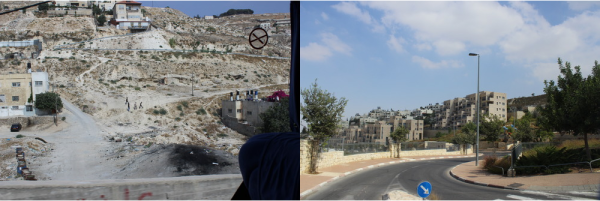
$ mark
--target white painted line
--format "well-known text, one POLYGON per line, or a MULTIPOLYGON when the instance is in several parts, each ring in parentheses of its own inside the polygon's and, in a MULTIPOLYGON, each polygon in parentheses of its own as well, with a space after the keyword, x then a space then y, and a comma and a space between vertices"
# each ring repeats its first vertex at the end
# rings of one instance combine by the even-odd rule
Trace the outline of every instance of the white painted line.
POLYGON ((510 198, 518 200, 535 200, 537 199, 522 196, 514 195, 510 194, 506 196, 509 198, 510 198))
POLYGON ((454 158, 454 156, 450 156, 447 158, 454 158))
POLYGON ((368 168, 372 168, 374 166, 372 165, 368 166, 366 167, 368 168))
POLYGON ((382 163, 378 164, 378 166, 386 165, 384 164, 386 163, 382 163))
POLYGON ((567 193, 574 194, 583 195, 587 196, 596 197, 598 196, 598 192, 584 192, 574 191, 570 191, 567 193))
POLYGON ((337 176, 331 179, 333 180, 330 181, 336 180, 340 177, 338 176, 337 176))
POLYGON ((410 161, 415 161, 417 159, 410 159, 410 161))
POLYGON ((352 174, 352 172, 347 172, 343 174, 346 175, 346 176, 350 174, 352 174))
POLYGON ((364 169, 362 168, 360 168, 355 171, 360 171, 364 169))
POLYGON ((444 157, 437 157, 440 159, 446 158, 444 157))
POLYGON ((521 190, 522 193, 532 194, 537 195, 541 195, 549 197, 551 197, 554 199, 558 198, 562 199, 571 200, 587 200, 590 198, 585 198, 570 196, 557 194, 544 192, 540 191, 525 190, 521 190))
POLYGON ((396 161, 393 161, 389 162, 389 164, 393 164, 397 162, 396 161))

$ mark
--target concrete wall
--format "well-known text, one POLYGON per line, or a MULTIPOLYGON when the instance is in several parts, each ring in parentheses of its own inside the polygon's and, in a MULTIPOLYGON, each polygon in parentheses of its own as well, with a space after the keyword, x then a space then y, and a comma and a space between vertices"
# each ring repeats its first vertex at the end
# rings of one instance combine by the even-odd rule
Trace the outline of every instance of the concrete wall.
POLYGON ((32 125, 50 124, 54 123, 54 117, 52 116, 36 116, 32 117, 17 117, 0 119, 0 125, 11 125, 14 123, 21 123, 23 127, 34 126, 32 125))
POLYGON ((227 174, 223 175, 191 176, 181 177, 141 179, 109 180, 89 181, 10 181, 0 182, 0 194, 3 200, 23 199, 34 200, 40 199, 61 200, 103 200, 107 199, 112 200, 165 200, 169 199, 178 200, 202 200, 207 199, 211 200, 230 199, 242 182, 242 178, 240 174, 227 174))
POLYGON ((80 9, 76 10, 48 10, 47 13, 49 16, 68 15, 74 15, 81 16, 85 15, 88 16, 92 15, 92 10, 90 9, 80 9))
POLYGON ((223 116, 222 121, 224 125, 234 130, 239 133, 247 136, 250 137, 254 136, 256 132, 256 128, 250 125, 246 124, 239 123, 237 119, 227 116, 223 116))
MULTIPOLYGON (((331 152, 326 152, 322 153, 319 159, 317 168, 321 168, 330 167, 335 165, 347 163, 357 161, 369 160, 383 158, 392 158, 392 152, 384 152, 372 153, 360 154, 344 156, 343 151, 333 151, 331 152)), ((460 155, 462 151, 446 151, 446 149, 434 149, 430 150, 400 151, 400 157, 423 156, 455 155, 460 155)), ((309 166, 308 144, 308 140, 301 140, 300 147, 300 171, 303 173, 307 171, 309 166)), ((468 149, 468 154, 474 153, 474 149, 468 149)))

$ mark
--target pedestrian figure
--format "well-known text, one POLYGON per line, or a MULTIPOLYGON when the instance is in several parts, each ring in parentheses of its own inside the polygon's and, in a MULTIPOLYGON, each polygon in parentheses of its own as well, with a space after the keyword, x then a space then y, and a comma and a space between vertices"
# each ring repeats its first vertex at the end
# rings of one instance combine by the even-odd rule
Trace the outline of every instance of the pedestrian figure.
POLYGON ((128 101, 128 97, 126 97, 126 103, 124 104, 128 104, 129 102, 128 101))
POLYGON ((142 103, 141 101, 139 107, 140 109, 143 108, 142 103))
POLYGON ((130 110, 130 106, 128 102, 127 104, 127 110, 129 113, 130 110))
POLYGON ((134 102, 134 110, 138 109, 137 108, 137 104, 138 103, 134 102))

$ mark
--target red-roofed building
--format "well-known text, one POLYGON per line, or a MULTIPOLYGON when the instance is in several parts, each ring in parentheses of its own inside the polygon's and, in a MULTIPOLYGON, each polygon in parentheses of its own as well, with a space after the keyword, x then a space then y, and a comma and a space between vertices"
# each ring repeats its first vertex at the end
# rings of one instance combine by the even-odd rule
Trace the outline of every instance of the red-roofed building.
POLYGON ((282 99, 283 98, 287 98, 290 96, 288 95, 283 91, 281 90, 278 91, 274 92, 272 95, 267 97, 267 101, 272 102, 278 101, 282 99))
POLYGON ((142 3, 134 1, 122 1, 116 2, 113 9, 113 13, 114 19, 110 22, 117 26, 118 29, 143 30, 147 30, 150 26, 150 20, 146 17, 144 17, 142 11, 141 7, 142 3))

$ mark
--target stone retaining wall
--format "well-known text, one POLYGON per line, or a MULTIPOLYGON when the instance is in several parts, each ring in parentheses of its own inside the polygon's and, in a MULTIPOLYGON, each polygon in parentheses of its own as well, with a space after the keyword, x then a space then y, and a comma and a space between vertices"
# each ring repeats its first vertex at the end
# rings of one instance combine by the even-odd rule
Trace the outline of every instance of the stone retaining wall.
MULTIPOLYGON (((358 161, 377 159, 384 158, 392 158, 392 152, 382 152, 361 154, 351 155, 344 156, 343 151, 331 151, 322 153, 319 159, 317 168, 321 168, 330 167, 335 165, 358 161)), ((452 155, 460 155, 461 151, 451 151, 449 152, 444 149, 433 149, 429 150, 400 151, 400 157, 423 156, 429 156, 452 155)), ((300 171, 303 173, 308 170, 309 165, 308 150, 308 140, 301 140, 300 147, 300 171)), ((475 152, 472 148, 468 150, 468 154, 475 152)))

